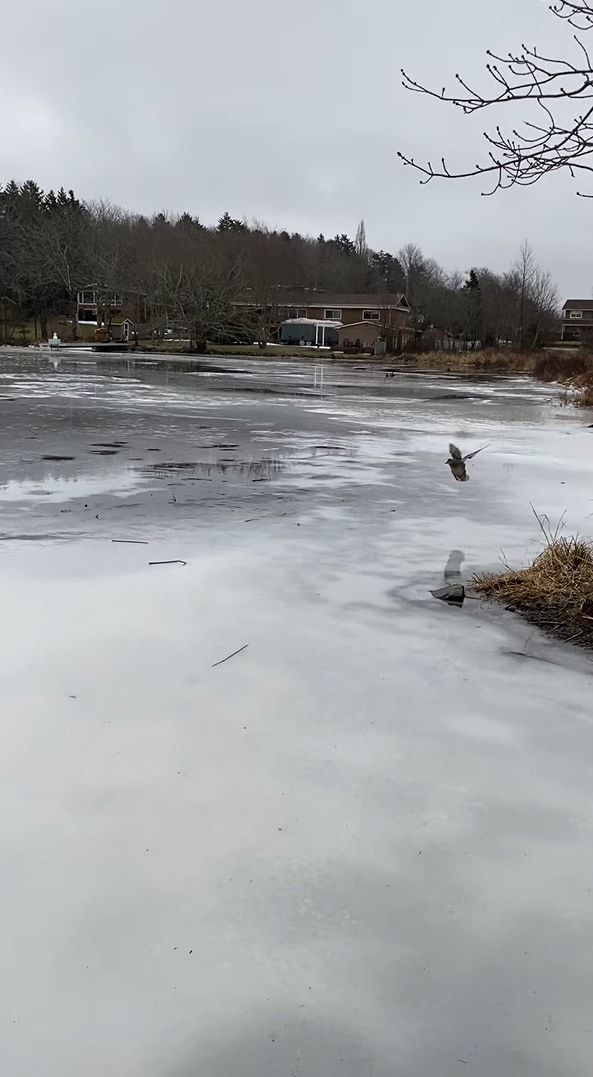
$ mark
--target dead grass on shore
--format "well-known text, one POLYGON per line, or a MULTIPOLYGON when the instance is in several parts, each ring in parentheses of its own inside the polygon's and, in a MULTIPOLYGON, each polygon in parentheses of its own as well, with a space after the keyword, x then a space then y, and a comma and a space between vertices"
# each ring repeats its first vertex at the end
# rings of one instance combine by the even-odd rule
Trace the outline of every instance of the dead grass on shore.
POLYGON ((533 373, 540 380, 546 382, 556 381, 567 382, 572 382, 579 379, 593 376, 593 356, 587 352, 579 351, 558 351, 541 352, 537 357, 533 367, 533 373))
POLYGON ((482 374, 531 373, 534 365, 534 356, 524 353, 493 349, 489 350, 460 352, 439 351, 415 354, 414 358, 418 366, 427 369, 433 369, 456 373, 467 373, 476 372, 482 374))
POLYGON ((582 350, 558 349, 530 352, 490 349, 475 352, 457 353, 439 352, 418 356, 418 363, 427 368, 463 373, 475 372, 483 375, 528 374, 543 382, 558 382, 570 388, 564 402, 580 406, 593 406, 593 354, 582 350))
POLYGON ((561 403, 577 407, 593 407, 593 355, 587 352, 549 352, 541 355, 534 366, 533 373, 535 377, 544 382, 556 381, 566 386, 560 397, 561 403))
POLYGON ((593 542, 579 537, 559 537, 560 525, 553 534, 546 520, 537 517, 545 537, 546 543, 543 550, 528 567, 517 571, 509 569, 499 574, 487 574, 475 577, 473 587, 475 592, 488 600, 495 601, 521 613, 527 618, 562 639, 593 648, 593 542))

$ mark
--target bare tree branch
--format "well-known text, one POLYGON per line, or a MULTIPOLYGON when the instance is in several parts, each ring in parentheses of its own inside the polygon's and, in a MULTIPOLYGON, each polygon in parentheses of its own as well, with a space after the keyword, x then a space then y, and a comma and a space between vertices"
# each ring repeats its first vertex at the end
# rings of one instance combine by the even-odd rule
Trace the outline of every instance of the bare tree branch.
POLYGON ((572 0, 558 0, 558 2, 551 4, 550 9, 556 16, 566 21, 579 30, 586 30, 593 28, 593 4, 587 0, 581 0, 581 2, 572 2, 572 0))
MULTIPOLYGON (((578 35, 573 35, 577 48, 577 61, 543 56, 535 46, 522 45, 520 52, 500 56, 488 49, 486 69, 493 89, 489 92, 476 89, 459 74, 454 75, 461 92, 447 92, 446 87, 438 91, 422 84, 402 70, 403 85, 406 89, 447 103, 469 115, 485 109, 521 102, 540 111, 540 118, 525 118, 520 126, 506 132, 497 124, 493 132, 482 132, 488 152, 484 161, 464 169, 452 170, 443 157, 435 167, 431 161, 420 163, 406 153, 398 152, 401 161, 421 173, 421 183, 425 184, 436 178, 457 179, 483 175, 492 177, 492 187, 481 193, 489 195, 512 186, 529 186, 550 173, 565 169, 574 178, 577 173, 593 173, 593 104, 588 104, 569 120, 565 115, 567 103, 593 101, 593 68, 589 51, 578 35)), ((582 31, 593 29, 593 0, 559 0, 549 8, 556 17, 582 31)), ((583 198, 591 196, 578 191, 583 198)))

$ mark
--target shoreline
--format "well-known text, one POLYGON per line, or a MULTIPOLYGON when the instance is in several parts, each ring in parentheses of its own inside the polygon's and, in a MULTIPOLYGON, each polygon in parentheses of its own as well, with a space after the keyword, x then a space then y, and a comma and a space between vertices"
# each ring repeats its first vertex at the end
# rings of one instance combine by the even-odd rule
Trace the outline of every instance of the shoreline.
MULTIPOLYGON (((252 347, 211 345, 206 352, 198 352, 185 347, 160 347, 142 343, 136 347, 109 352, 94 351, 89 341, 62 342, 61 348, 50 350, 47 344, 12 345, 6 344, 0 346, 0 355, 20 354, 57 359, 60 354, 71 359, 78 352, 99 360, 117 362, 143 357, 153 357, 164 362, 178 358, 187 362, 217 359, 254 359, 265 362, 283 361, 310 362, 312 366, 331 365, 361 366, 394 373, 453 374, 489 377, 511 375, 533 376, 534 356, 518 356, 517 354, 478 352, 472 354, 470 358, 468 353, 425 353, 419 354, 405 353, 400 356, 376 356, 365 354, 348 355, 337 352, 320 352, 314 348, 261 350, 252 347)), ((540 352, 538 357, 548 353, 540 352)))

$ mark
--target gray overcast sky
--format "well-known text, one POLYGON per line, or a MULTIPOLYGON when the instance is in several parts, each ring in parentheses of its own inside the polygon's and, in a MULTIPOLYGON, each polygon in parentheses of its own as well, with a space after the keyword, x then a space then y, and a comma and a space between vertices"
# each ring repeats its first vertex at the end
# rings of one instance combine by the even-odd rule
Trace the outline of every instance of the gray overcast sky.
POLYGON ((589 238, 593 203, 577 198, 571 177, 562 174, 534 187, 482 199, 480 180, 418 186, 418 177, 396 159, 399 147, 421 159, 445 151, 452 162, 474 163, 483 152, 480 137, 486 115, 468 119, 402 90, 400 67, 440 87, 458 70, 478 79, 487 47, 504 51, 526 40, 561 53, 571 46, 570 33, 549 14, 544 0, 366 0, 298 0, 101 0, 100 4, 68 0, 22 0, 2 6, 3 48, 0 69, 0 180, 34 178, 45 187, 65 185, 85 198, 106 198, 135 211, 188 210, 210 224, 224 211, 312 234, 354 233, 358 220, 364 216, 370 245, 395 251, 410 239, 450 269, 484 264, 505 269, 523 238, 529 239, 541 263, 554 272, 563 294, 593 295, 593 269, 589 238))

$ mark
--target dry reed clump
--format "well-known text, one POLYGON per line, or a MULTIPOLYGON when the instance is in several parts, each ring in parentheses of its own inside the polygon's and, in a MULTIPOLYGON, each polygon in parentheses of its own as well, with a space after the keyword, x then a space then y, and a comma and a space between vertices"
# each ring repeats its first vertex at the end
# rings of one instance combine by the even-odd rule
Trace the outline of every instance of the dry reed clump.
POLYGON ((588 646, 593 646, 593 542, 577 538, 564 538, 546 531, 546 546, 529 567, 518 571, 508 570, 501 573, 478 576, 474 581, 474 590, 488 599, 504 603, 562 638, 588 646))

